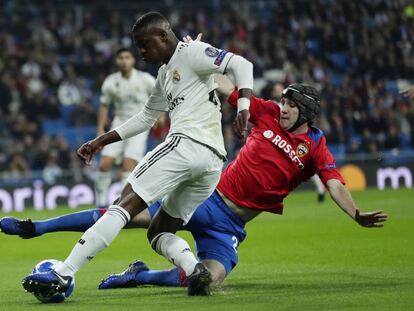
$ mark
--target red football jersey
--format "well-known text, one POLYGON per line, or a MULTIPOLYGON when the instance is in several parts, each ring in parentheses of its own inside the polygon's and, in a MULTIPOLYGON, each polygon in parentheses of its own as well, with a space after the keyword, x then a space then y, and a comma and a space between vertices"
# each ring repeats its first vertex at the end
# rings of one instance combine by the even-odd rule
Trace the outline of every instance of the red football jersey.
MULTIPOLYGON (((279 214, 283 212, 283 199, 302 182, 308 179, 317 173, 324 183, 331 179, 337 179, 344 184, 344 180, 337 169, 335 161, 326 144, 326 140, 322 131, 315 127, 311 127, 307 133, 301 134, 292 134, 281 127, 280 122, 280 108, 277 103, 258 98, 252 96, 250 104, 250 122, 254 125, 251 132, 236 159, 223 171, 217 188, 234 203, 242 207, 262 210, 279 214)), ((231 105, 236 106, 238 95, 236 89, 227 100, 231 105)))

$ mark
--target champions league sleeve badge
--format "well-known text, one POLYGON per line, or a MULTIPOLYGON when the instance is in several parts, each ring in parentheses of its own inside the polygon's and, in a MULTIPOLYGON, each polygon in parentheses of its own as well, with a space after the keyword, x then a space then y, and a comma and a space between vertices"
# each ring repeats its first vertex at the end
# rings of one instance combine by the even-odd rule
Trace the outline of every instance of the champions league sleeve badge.
POLYGON ((211 47, 207 47, 205 50, 205 54, 210 57, 215 57, 219 54, 219 50, 215 48, 211 47))

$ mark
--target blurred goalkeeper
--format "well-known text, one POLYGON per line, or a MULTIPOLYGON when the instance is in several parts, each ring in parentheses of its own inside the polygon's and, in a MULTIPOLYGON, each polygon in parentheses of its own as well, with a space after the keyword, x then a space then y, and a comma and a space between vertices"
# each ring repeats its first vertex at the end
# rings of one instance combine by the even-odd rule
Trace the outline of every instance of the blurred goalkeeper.
MULTIPOLYGON (((326 145, 326 140, 322 131, 311 124, 313 120, 319 112, 320 98, 315 88, 295 82, 284 89, 280 103, 251 96, 250 121, 253 125, 252 130, 236 159, 222 172, 220 180, 213 194, 197 208, 191 219, 182 229, 191 232, 195 240, 198 257, 210 271, 214 285, 219 285, 238 263, 237 248, 246 237, 245 224, 263 212, 283 214, 283 199, 302 182, 308 179, 316 173, 323 182, 334 201, 346 214, 363 227, 382 227, 388 216, 380 211, 370 212, 362 212, 356 207, 332 156, 326 145)), ((0 227, 4 233, 18 235, 24 238, 29 238, 56 231, 85 231, 91 226, 105 213, 105 209, 92 209, 43 221, 20 220, 10 217, 0 220, 0 227)), ((177 268, 156 271, 150 270, 146 264, 141 261, 134 261, 123 273, 111 275, 100 284, 99 289, 130 287, 147 284, 166 286, 186 286, 187 280, 184 272, 177 268)), ((237 90, 224 76, 215 76, 219 92, 228 97, 228 103, 236 108, 238 96, 237 90)), ((160 207, 160 203, 156 203, 136 216, 127 227, 146 228, 160 207)))

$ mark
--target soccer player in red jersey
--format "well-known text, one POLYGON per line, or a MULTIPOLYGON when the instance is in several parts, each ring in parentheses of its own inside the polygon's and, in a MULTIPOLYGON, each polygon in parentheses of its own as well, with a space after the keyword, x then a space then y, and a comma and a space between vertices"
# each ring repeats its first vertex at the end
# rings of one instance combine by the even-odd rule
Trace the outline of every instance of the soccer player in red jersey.
MULTIPOLYGON (((220 284, 237 263, 237 247, 246 237, 245 224, 263 212, 283 214, 283 199, 302 182, 308 179, 316 173, 322 180, 331 196, 340 208, 361 226, 368 227, 382 227, 387 216, 380 211, 363 213, 356 207, 342 177, 337 169, 334 159, 326 145, 326 140, 321 130, 311 125, 319 110, 319 94, 315 88, 297 83, 287 87, 283 92, 280 106, 275 102, 255 97, 251 97, 250 110, 250 121, 253 125, 252 130, 236 159, 223 171, 218 186, 212 196, 198 207, 191 220, 183 229, 191 232, 197 245, 197 254, 211 272, 215 286, 220 284)), ((142 261, 135 261, 123 273, 110 276, 101 282, 100 289, 136 286, 146 284, 177 286, 186 286, 185 275, 177 268, 161 271, 150 270, 142 261)), ((10 230, 13 224, 17 227, 30 227, 34 237, 46 232, 68 230, 86 230, 104 211, 91 210, 78 213, 43 222, 14 222, 1 220, 0 225, 5 233, 18 234, 22 232, 10 230), (74 215, 79 215, 80 225, 74 226, 74 215), (89 216, 79 214, 95 212, 89 216), (71 226, 64 226, 65 222, 71 226)), ((154 204, 133 219, 130 226, 135 227, 146 227, 159 208, 159 204, 154 204)), ((228 102, 236 108, 237 92, 229 86, 218 76, 219 92, 229 95, 228 102)))

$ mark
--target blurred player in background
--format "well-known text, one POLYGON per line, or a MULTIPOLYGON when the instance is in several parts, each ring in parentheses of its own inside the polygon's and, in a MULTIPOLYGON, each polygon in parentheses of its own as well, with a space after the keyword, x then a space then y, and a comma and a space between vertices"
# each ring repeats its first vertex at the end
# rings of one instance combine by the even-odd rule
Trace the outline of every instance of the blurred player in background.
MULTIPOLYGON (((237 249, 246 236, 245 224, 264 211, 281 214, 283 210, 283 198, 298 185, 316 172, 321 176, 332 197, 340 208, 360 225, 366 227, 381 227, 387 216, 379 212, 361 212, 356 208, 340 174, 335 167, 335 161, 325 145, 325 139, 321 131, 307 124, 316 116, 319 109, 317 92, 313 88, 299 84, 295 84, 288 87, 284 92, 281 109, 275 102, 252 97, 250 106, 253 129, 239 155, 223 172, 216 190, 204 203, 200 205, 188 223, 182 229, 191 232, 195 240, 198 258, 203 261, 211 272, 214 285, 219 285, 238 263, 237 249), (287 148, 294 152, 286 152, 287 148), (298 126, 298 120, 303 123, 298 126)), ((12 218, 4 218, 0 223, 7 234, 16 234, 28 238, 50 232, 67 230, 84 231, 94 224, 97 217, 101 217, 105 210, 88 210, 43 221, 22 221, 12 218)), ((169 270, 149 270, 146 264, 137 260, 123 273, 110 276, 99 285, 101 289, 128 287, 146 284, 170 286, 186 286, 187 280, 184 272, 177 268, 169 270)), ((158 202, 142 212, 132 220, 129 227, 146 228, 162 204, 158 202)), ((236 106, 237 94, 229 80, 224 77, 215 75, 219 93, 227 97, 230 104, 236 106)))
POLYGON ((96 153, 109 144, 131 137, 148 130, 153 126, 162 111, 169 111, 171 122, 170 132, 165 142, 146 155, 129 176, 119 198, 95 224, 84 233, 65 261, 49 272, 29 275, 23 281, 23 287, 28 291, 34 293, 41 291, 52 295, 58 292, 65 292, 69 287, 76 272, 110 244, 129 221, 157 200, 162 200, 161 208, 151 220, 146 236, 152 248, 159 254, 184 271, 188 281, 188 295, 210 295, 211 274, 202 262, 195 257, 186 241, 174 233, 190 220, 197 207, 213 193, 218 182, 226 155, 221 125, 221 105, 215 93, 214 73, 231 73, 239 87, 236 97, 238 112, 235 121, 238 136, 245 137, 249 115, 249 108, 253 85, 253 65, 242 57, 226 51, 217 49, 203 42, 186 43, 179 41, 164 16, 157 12, 150 12, 140 17, 133 26, 134 40, 144 60, 154 64, 163 64, 159 70, 155 86, 143 110, 115 129, 81 146, 77 153, 89 164, 96 153))
POLYGON ((410 98, 410 99, 414 99, 414 84, 410 86, 409 87, 402 91, 401 90, 401 94, 402 94, 410 98))
MULTIPOLYGON (((114 104, 114 118, 111 125, 111 129, 115 128, 143 109, 145 103, 148 99, 155 84, 155 79, 150 74, 138 70, 134 68, 135 60, 132 50, 125 47, 120 47, 116 52, 116 64, 119 71, 109 75, 104 81, 101 90, 100 106, 98 115, 97 130, 97 136, 103 135, 106 131, 105 128, 107 124, 110 104, 114 104)), ((108 205, 108 193, 112 178, 112 174, 111 170, 115 162, 122 160, 122 183, 125 184, 126 179, 146 152, 147 142, 149 131, 146 131, 125 141, 121 141, 108 145, 103 148, 98 173, 95 180, 96 196, 96 203, 97 207, 103 207, 108 205)))

